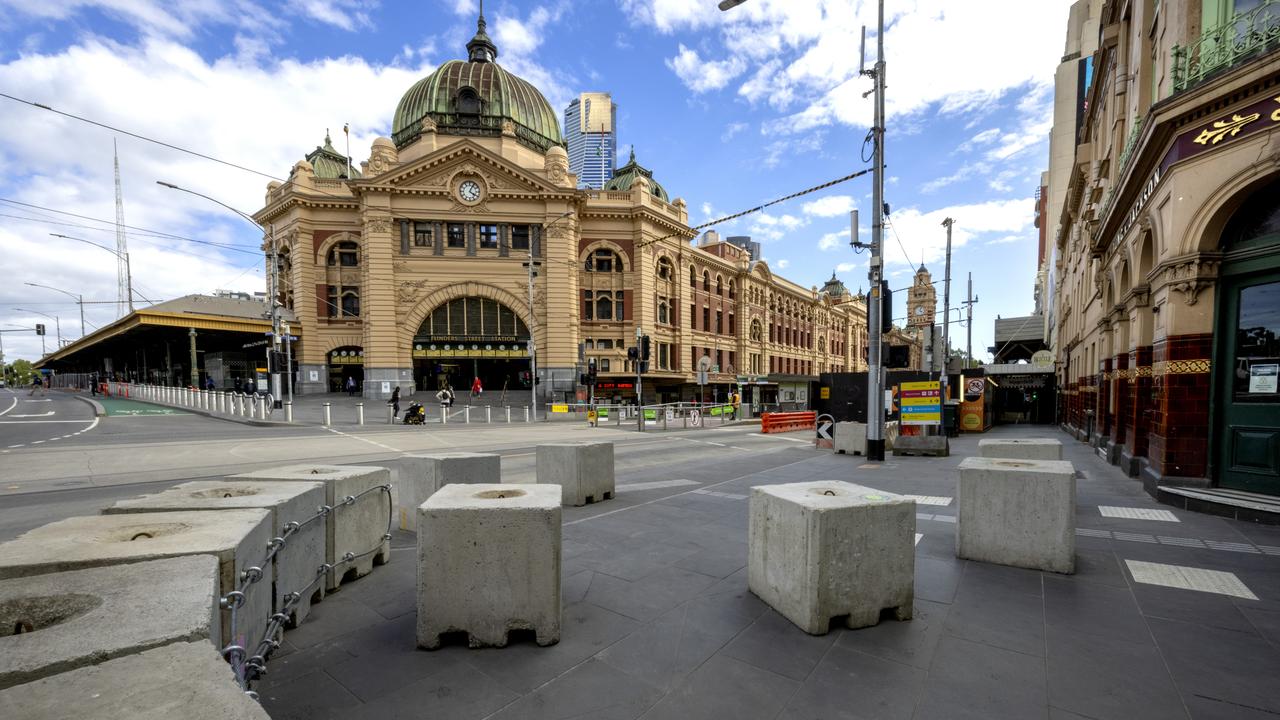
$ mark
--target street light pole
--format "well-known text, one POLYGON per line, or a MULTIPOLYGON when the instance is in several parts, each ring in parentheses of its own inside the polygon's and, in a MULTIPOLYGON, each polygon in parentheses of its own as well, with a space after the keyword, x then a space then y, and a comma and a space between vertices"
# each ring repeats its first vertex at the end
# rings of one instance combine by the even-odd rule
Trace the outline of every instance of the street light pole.
POLYGON ((55 320, 56 335, 58 342, 58 347, 62 348, 62 339, 60 331, 60 322, 57 315, 52 315, 32 310, 20 308, 14 308, 15 311, 28 312, 55 320))
MULTIPOLYGON (((130 312, 132 312, 132 300, 134 293, 132 286, 131 271, 131 264, 128 252, 121 253, 109 247, 84 239, 57 233, 49 233, 51 236, 60 238, 73 240, 98 247, 111 253, 124 261, 125 265, 127 290, 129 297, 130 312)), ((140 294, 139 297, 148 302, 152 302, 140 294)))
POLYGON ((26 282, 25 285, 52 290, 65 294, 75 299, 79 306, 80 316, 81 338, 86 334, 86 328, 84 316, 83 300, 82 295, 75 294, 49 286, 36 283, 26 282))
POLYGON ((943 334, 943 370, 941 376, 941 386, 943 403, 948 399, 949 336, 951 265, 952 231, 955 220, 949 217, 941 223, 946 227, 947 232, 945 269, 944 278, 944 311, 943 334))
POLYGON ((869 461, 884 461, 885 451, 884 428, 884 401, 881 353, 882 347, 882 249, 884 204, 883 199, 884 140, 885 134, 885 66, 883 42, 884 28, 884 6, 881 0, 878 5, 877 48, 876 61, 871 71, 860 71, 874 80, 874 115, 872 133, 874 148, 872 198, 872 228, 871 257, 869 264, 870 293, 868 297, 868 336, 867 457, 869 461))
MULTIPOLYGON (((531 236, 529 240, 528 259, 525 264, 527 268, 527 295, 528 313, 530 324, 529 330, 530 336, 528 349, 529 353, 531 389, 531 419, 537 421, 538 395, 538 380, 536 364, 536 329, 537 323, 534 304, 534 279, 537 273, 535 268, 542 263, 535 260, 534 252, 535 238, 531 236)), ((537 243, 545 243, 545 231, 556 223, 574 214, 574 209, 563 213, 541 227, 536 239, 537 243)))

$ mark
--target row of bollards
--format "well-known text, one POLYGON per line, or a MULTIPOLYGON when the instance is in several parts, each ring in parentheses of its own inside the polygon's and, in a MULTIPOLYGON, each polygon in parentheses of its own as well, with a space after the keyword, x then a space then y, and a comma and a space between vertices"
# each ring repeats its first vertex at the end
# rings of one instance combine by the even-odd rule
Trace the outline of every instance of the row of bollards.
MULTIPOLYGON (((274 409, 271 397, 230 391, 209 390, 186 387, 143 385, 133 385, 127 388, 121 387, 118 392, 122 396, 150 403, 253 419, 268 420, 274 409)), ((287 401, 284 405, 286 421, 292 422, 292 404, 287 401)))

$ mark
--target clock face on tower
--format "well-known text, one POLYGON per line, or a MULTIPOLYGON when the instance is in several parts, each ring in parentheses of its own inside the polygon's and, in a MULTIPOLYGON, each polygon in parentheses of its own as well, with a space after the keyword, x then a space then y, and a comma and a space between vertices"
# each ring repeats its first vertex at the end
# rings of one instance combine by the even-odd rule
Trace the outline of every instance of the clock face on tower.
POLYGON ((481 187, 475 180, 464 180, 458 187, 458 192, 459 196, 464 202, 473 203, 477 202, 480 198, 481 194, 481 187))
POLYGON ((920 305, 915 308, 914 314, 917 316, 923 316, 925 312, 924 306, 920 305))

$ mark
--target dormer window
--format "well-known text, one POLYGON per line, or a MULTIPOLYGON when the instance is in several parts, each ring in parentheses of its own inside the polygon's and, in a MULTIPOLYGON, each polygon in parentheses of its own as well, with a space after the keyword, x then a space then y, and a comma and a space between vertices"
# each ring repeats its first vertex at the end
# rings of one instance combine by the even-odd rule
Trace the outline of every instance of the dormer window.
POLYGON ((481 102, 477 92, 472 88, 468 87, 464 87, 459 90, 457 97, 457 113, 462 114, 477 115, 481 113, 481 102))

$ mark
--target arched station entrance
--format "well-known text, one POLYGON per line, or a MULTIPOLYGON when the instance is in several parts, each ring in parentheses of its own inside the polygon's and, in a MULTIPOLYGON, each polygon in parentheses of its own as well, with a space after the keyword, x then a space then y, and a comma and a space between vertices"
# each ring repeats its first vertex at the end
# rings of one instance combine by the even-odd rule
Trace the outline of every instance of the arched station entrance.
POLYGON ((1216 335, 1217 341, 1215 366, 1224 369, 1215 374, 1216 459, 1221 487, 1276 495, 1280 495, 1280 208, 1275 199, 1280 196, 1280 179, 1274 179, 1252 194, 1227 223, 1223 232, 1216 335))
POLYGON ((360 392, 363 388, 364 374, 364 363, 363 348, 356 346, 346 346, 336 348, 330 351, 327 359, 329 388, 329 392, 341 392, 346 390, 349 377, 354 380, 356 391, 360 392))
POLYGON ((475 377, 479 377, 486 392, 500 392, 504 390, 528 389, 530 380, 528 358, 530 333, 526 325, 514 311, 495 300, 477 297, 464 297, 451 300, 433 309, 418 329, 413 340, 413 351, 415 387, 420 391, 434 392, 447 383, 460 395, 467 393, 475 377))

